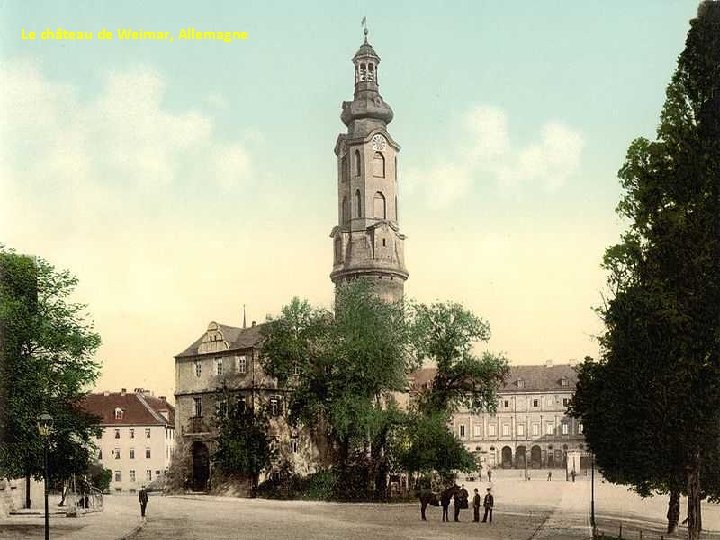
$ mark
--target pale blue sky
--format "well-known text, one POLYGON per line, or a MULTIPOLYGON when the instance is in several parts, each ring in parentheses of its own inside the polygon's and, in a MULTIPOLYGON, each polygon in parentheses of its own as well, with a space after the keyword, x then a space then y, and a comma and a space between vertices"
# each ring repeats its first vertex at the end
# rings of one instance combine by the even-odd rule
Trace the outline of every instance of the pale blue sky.
POLYGON ((334 143, 341 129, 340 102, 352 98, 353 72, 350 59, 362 41, 361 18, 367 16, 371 42, 382 59, 379 72, 380 92, 396 113, 389 132, 400 144, 400 226, 407 235, 408 295, 419 300, 456 299, 488 318, 493 329, 492 349, 505 351, 515 363, 560 362, 598 352, 589 336, 600 329, 591 307, 601 302, 603 249, 617 238, 620 227, 614 211, 620 193, 615 175, 634 136, 653 136, 665 90, 697 5, 695 0, 399 2, 4 2, 0 8, 0 60, 4 150, 0 152, 0 240, 20 251, 43 255, 81 277, 80 297, 88 303, 106 343, 99 353, 105 364, 101 388, 146 386, 172 394, 172 357, 198 336, 210 320, 238 324, 243 302, 251 318, 261 320, 298 294, 320 304, 330 303, 331 242, 327 235, 336 221, 334 143), (130 28, 174 32, 190 26, 200 30, 246 30, 250 38, 241 42, 22 42, 20 30, 130 28))

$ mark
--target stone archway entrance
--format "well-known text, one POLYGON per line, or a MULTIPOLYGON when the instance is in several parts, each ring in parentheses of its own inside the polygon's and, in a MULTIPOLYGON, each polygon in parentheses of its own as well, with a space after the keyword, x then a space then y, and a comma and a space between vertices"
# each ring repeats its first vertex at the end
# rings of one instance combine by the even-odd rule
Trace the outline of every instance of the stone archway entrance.
POLYGON ((517 447, 516 452, 515 464, 516 468, 526 468, 526 447, 523 445, 517 447))
POLYGON ((531 455, 530 459, 532 468, 538 469, 542 467, 542 452, 540 446, 534 445, 531 449, 531 455))
POLYGON ((504 446, 501 451, 501 468, 512 468, 512 449, 508 446, 504 446))
POLYGON ((192 489, 195 491, 206 491, 210 472, 210 468, 209 451, 207 445, 199 441, 195 441, 192 446, 192 469, 193 473, 192 482, 192 489))

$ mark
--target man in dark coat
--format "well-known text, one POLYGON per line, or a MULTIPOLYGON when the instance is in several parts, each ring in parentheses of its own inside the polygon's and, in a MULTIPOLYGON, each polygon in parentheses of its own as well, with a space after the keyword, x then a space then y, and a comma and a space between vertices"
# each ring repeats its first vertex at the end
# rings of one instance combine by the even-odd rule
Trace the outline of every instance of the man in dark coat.
POLYGON ((492 511, 494 504, 494 498, 491 493, 491 489, 487 487, 487 493, 484 498, 483 505, 485 510, 483 519, 482 520, 483 523, 488 521, 488 516, 490 524, 492 521, 492 511))
POLYGON ((477 488, 474 489, 473 508, 473 522, 480 522, 479 512, 480 514, 481 498, 477 488))
POLYGON ((453 499, 454 509, 454 521, 457 522, 459 521, 460 510, 468 508, 468 493, 463 484, 463 486, 457 491, 456 491, 453 499))
POLYGON ((141 512, 141 517, 145 517, 146 509, 148 502, 148 494, 145 488, 145 486, 143 486, 139 492, 139 500, 141 512))

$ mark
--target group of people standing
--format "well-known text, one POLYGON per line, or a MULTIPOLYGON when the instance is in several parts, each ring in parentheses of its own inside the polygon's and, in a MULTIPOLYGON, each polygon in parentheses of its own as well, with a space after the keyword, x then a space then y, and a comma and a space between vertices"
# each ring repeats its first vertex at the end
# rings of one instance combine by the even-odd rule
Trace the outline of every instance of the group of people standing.
MULTIPOLYGON (((427 520, 426 515, 427 505, 442 506, 442 522, 449 521, 449 507, 451 500, 454 508, 454 521, 458 523, 461 510, 469 508, 468 493, 464 486, 458 486, 455 484, 437 495, 429 491, 421 492, 419 495, 421 506, 421 518, 423 521, 427 520)), ((473 506, 473 522, 480 522, 480 511, 481 505, 484 509, 484 514, 482 522, 492 522, 492 511, 494 504, 494 498, 491 492, 491 488, 488 487, 486 495, 482 499, 477 489, 474 489, 473 506)))

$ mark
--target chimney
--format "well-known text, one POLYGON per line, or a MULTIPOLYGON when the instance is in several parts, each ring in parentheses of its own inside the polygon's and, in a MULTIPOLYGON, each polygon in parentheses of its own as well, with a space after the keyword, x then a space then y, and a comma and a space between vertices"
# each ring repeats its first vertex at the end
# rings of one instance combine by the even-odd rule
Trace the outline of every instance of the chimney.
POLYGON ((120 395, 123 396, 125 395, 127 391, 126 388, 121 388, 120 395))
POLYGON ((252 321, 251 326, 254 327, 256 326, 256 321, 252 321))
POLYGON ((551 359, 547 359, 545 363, 545 366, 549 368, 549 367, 553 367, 553 360, 551 359))
POLYGON ((246 324, 246 313, 245 304, 243 304, 243 324, 242 328, 244 329, 247 327, 246 324))

